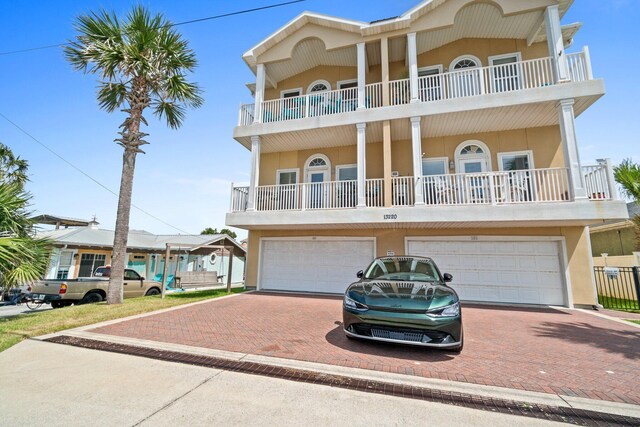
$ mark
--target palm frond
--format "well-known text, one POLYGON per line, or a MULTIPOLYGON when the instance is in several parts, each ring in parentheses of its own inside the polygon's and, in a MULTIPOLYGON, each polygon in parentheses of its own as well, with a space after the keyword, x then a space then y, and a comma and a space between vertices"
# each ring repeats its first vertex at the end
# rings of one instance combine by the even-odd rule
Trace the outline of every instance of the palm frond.
POLYGON ((640 202, 640 164, 634 162, 629 157, 620 163, 620 165, 614 167, 614 177, 617 183, 620 184, 622 192, 625 196, 633 199, 637 202, 640 202))
POLYGON ((183 121, 185 116, 185 110, 181 105, 171 101, 159 100, 154 105, 154 114, 161 119, 164 117, 169 127, 173 129, 179 128, 183 121))
POLYGON ((100 108, 108 112, 112 112, 121 107, 126 99, 128 89, 126 84, 122 82, 101 82, 98 88, 98 94, 97 98, 99 103, 100 108))

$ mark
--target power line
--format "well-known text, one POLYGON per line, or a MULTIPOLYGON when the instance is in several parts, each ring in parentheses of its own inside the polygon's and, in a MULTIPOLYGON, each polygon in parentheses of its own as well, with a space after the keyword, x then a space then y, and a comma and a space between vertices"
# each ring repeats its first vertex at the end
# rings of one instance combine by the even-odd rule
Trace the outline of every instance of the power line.
MULTIPOLYGON (((99 186, 116 196, 119 197, 119 194, 112 190, 72 163, 60 155, 52 149, 40 141, 24 129, 0 112, 0 116, 28 137, 47 150, 64 162, 99 186)), ((152 218, 184 234, 193 234, 172 225, 132 203, 131 206, 152 218)))
MULTIPOLYGON (((307 1, 305 0, 293 0, 291 1, 255 8, 233 12, 202 18, 171 24, 171 26, 176 26, 189 24, 233 16, 269 9, 307 1)), ((0 52, 0 56, 22 53, 59 47, 68 45, 70 43, 58 43, 60 44, 55 44, 23 49, 4 52, 0 52)))

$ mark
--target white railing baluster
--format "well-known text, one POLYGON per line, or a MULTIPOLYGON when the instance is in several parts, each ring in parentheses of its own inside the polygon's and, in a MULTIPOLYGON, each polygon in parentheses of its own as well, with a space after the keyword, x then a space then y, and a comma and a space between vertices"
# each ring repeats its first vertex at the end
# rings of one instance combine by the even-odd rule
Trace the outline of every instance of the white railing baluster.
MULTIPOLYGON (((426 102, 481 95, 487 93, 496 93, 538 88, 555 84, 553 78, 551 58, 547 57, 506 64, 484 67, 462 69, 434 75, 419 77, 418 82, 419 100, 426 102)), ((352 88, 312 93, 301 96, 263 101, 263 123, 291 120, 310 117, 347 113, 357 110, 357 90, 352 88)), ((569 71, 569 79, 573 82, 580 82, 593 79, 588 48, 584 47, 583 51, 566 55, 569 71)), ((408 104, 410 100, 410 79, 389 81, 390 105, 394 106, 408 104)), ((365 85, 365 108, 382 108, 382 82, 365 85)), ((255 104, 245 104, 240 106, 239 126, 251 125, 254 121, 255 104)))

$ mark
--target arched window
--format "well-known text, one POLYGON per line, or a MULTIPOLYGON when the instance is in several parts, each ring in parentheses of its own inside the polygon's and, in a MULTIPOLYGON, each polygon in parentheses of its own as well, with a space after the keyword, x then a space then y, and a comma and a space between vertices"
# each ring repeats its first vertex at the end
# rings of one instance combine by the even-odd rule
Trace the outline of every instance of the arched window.
POLYGON ((456 149, 455 154, 456 173, 477 173, 489 171, 491 170, 491 165, 490 152, 488 146, 481 141, 477 140, 470 140, 461 143, 456 149))
POLYGON ((472 55, 463 55, 453 60, 449 69, 453 74, 450 84, 450 97, 456 98, 480 95, 484 93, 484 81, 482 77, 481 71, 482 64, 479 58, 472 55))
POLYGON ((450 70, 458 70, 468 68, 473 68, 482 66, 480 59, 472 55, 463 55, 453 60, 450 66, 450 70))
POLYGON ((317 80, 312 83, 308 88, 307 93, 322 92, 331 90, 331 86, 329 82, 325 80, 317 80))
POLYGON ((479 147, 480 146, 474 144, 470 144, 461 149, 460 152, 461 155, 474 154, 484 154, 484 152, 483 148, 479 147))
POLYGON ((317 157, 315 158, 314 158, 309 162, 308 167, 326 166, 327 164, 327 162, 322 158, 317 157))

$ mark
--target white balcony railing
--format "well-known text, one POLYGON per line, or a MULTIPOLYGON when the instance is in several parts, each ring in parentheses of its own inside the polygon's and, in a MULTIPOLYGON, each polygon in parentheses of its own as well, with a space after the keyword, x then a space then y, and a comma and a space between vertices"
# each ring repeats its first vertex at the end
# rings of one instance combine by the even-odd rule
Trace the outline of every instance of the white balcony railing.
POLYGON ((541 169, 510 171, 502 171, 468 174, 429 175, 423 177, 425 203, 429 205, 506 204, 540 202, 560 202, 569 200, 569 195, 566 168, 552 168, 550 169, 541 169))
POLYGON ((367 179, 365 182, 365 187, 366 203, 368 207, 380 207, 384 206, 384 178, 377 178, 375 179, 367 179))
POLYGON ((587 197, 592 200, 606 200, 615 198, 616 194, 612 195, 610 190, 611 186, 609 184, 609 175, 606 164, 602 163, 603 164, 584 166, 582 167, 582 171, 584 178, 587 197))
POLYGON ((415 185, 413 176, 406 177, 392 177, 392 206, 412 206, 414 203, 415 185))
MULTIPOLYGON (((452 174, 423 176, 416 182, 413 177, 392 177, 392 207, 414 206, 416 200, 416 187, 422 185, 425 205, 487 205, 537 203, 566 202, 571 201, 571 194, 566 167, 509 171, 499 171, 469 174, 452 174)), ((259 211, 337 209, 355 208, 357 204, 357 181, 335 181, 330 182, 259 186, 256 190, 255 209, 259 211)), ((613 199, 607 166, 603 164, 595 166, 586 166, 582 168, 588 197, 592 200, 606 200, 613 199)), ((366 180, 365 185, 366 207, 384 207, 384 180, 380 178, 366 180)), ((231 211, 236 212, 246 210, 248 187, 235 187, 232 192, 231 211)))
MULTIPOLYGON (((552 58, 548 57, 493 66, 463 69, 418 78, 418 94, 420 102, 429 102, 466 97, 523 90, 555 85, 552 58)), ((358 96, 357 87, 330 91, 307 94, 302 96, 264 101, 262 122, 273 122, 351 112, 356 110, 358 105, 358 96)), ((593 79, 587 47, 581 52, 566 55, 570 82, 581 82, 593 79)), ((389 81, 389 102, 391 106, 407 104, 411 101, 410 79, 389 81)), ((365 86, 365 108, 378 108, 383 106, 382 97, 382 83, 373 83, 365 86)), ((244 126, 254 122, 254 104, 246 104, 241 106, 239 125, 244 126)))
POLYGON ((255 104, 243 104, 240 106, 239 117, 239 126, 246 126, 251 124, 254 122, 255 104))
MULTIPOLYGON (((497 93, 508 92, 554 85, 553 64, 550 58, 542 58, 501 65, 466 69, 422 77, 418 78, 418 92, 420 101, 428 102, 497 93)), ((405 103, 409 103, 407 97, 400 99, 405 103)), ((583 80, 580 74, 576 73, 575 77, 583 80)))

